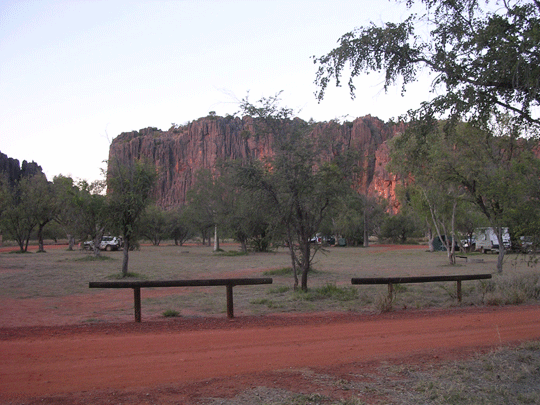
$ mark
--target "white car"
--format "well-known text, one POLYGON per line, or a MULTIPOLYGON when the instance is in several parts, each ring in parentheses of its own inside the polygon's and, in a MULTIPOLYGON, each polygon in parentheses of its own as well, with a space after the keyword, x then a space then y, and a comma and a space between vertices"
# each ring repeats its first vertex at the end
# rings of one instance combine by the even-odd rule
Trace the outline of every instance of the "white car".
POLYGON ((109 236, 103 236, 100 246, 100 249, 109 251, 114 250, 119 250, 122 246, 122 242, 121 238, 117 237, 109 236))
MULTIPOLYGON (((103 236, 102 240, 100 244, 100 250, 112 251, 121 249, 123 245, 122 240, 120 237, 107 236, 103 236)), ((86 250, 92 250, 94 245, 94 241, 88 241, 83 243, 83 248, 86 250)))

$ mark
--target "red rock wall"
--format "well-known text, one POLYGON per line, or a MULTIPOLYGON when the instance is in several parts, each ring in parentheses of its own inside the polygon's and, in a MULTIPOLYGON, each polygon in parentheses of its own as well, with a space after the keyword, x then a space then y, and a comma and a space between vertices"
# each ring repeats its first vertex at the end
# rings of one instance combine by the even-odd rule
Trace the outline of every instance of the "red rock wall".
MULTIPOLYGON (((272 139, 268 137, 255 137, 254 132, 254 121, 251 117, 238 118, 206 117, 193 122, 185 126, 164 131, 153 128, 149 128, 121 134, 113 140, 109 153, 109 159, 117 158, 123 161, 142 158, 154 164, 159 172, 159 180, 156 197, 159 204, 167 209, 186 203, 186 192, 193 187, 196 173, 200 168, 213 169, 219 160, 232 159, 262 158, 272 154, 272 139)), ((317 124, 313 132, 315 136, 323 135, 324 142, 329 142, 323 146, 329 158, 341 154, 350 149, 359 152, 360 158, 359 164, 364 168, 362 176, 357 180, 356 188, 361 192, 373 196, 380 196, 389 200, 392 207, 397 208, 395 189, 397 178, 385 169, 389 161, 387 141, 404 129, 401 125, 388 125, 374 117, 366 116, 347 123, 326 122, 317 124)))

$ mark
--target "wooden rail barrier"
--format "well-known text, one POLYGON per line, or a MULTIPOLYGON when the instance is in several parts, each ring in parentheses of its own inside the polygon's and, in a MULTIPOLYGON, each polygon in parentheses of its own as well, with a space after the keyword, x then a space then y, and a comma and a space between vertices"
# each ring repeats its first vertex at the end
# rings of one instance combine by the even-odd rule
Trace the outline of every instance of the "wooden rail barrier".
POLYGON ((433 276, 421 276, 399 277, 378 277, 356 278, 351 278, 351 283, 354 285, 365 285, 384 284, 388 284, 389 299, 392 299, 393 295, 393 284, 414 283, 439 282, 456 281, 457 298, 460 303, 462 300, 462 296, 461 285, 462 281, 471 280, 492 279, 492 274, 470 274, 468 275, 455 275, 433 276))
POLYGON ((226 286, 227 310, 227 315, 230 319, 234 317, 233 300, 233 287, 239 285, 251 285, 272 284, 272 278, 230 278, 226 279, 203 279, 181 280, 147 281, 122 281, 100 282, 89 282, 89 288, 132 288, 134 293, 135 322, 141 322, 141 288, 170 287, 194 287, 217 286, 226 286))

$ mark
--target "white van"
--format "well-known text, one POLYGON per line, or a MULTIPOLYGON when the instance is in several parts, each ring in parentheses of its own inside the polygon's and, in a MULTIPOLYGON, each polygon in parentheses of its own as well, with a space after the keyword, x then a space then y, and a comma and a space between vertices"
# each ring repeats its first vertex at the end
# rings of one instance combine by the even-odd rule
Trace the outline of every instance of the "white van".
MULTIPOLYGON (((476 228, 474 232, 474 236, 476 243, 475 250, 479 251, 483 253, 490 251, 499 252, 499 241, 495 229, 490 227, 484 228, 476 228)), ((511 247, 510 235, 507 227, 503 228, 503 245, 505 249, 510 249, 511 247)))

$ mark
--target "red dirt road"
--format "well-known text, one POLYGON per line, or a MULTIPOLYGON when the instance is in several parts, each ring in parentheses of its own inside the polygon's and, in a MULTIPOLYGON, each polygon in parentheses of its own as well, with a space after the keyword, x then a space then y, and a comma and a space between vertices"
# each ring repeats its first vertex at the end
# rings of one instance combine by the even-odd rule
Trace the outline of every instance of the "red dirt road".
MULTIPOLYGON (((25 398, 103 390, 133 390, 175 385, 180 386, 198 381, 268 373, 283 370, 305 368, 333 368, 376 361, 412 358, 443 358, 450 353, 466 353, 524 341, 540 339, 540 306, 522 306, 516 307, 444 310, 393 313, 377 316, 346 314, 329 314, 290 316, 246 317, 231 321, 212 318, 205 320, 182 320, 154 323, 75 326, 48 328, 0 328, 0 403, 25 398)), ((254 384, 263 385, 264 381, 254 384)))

